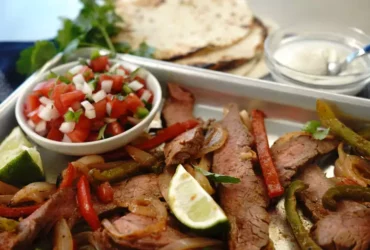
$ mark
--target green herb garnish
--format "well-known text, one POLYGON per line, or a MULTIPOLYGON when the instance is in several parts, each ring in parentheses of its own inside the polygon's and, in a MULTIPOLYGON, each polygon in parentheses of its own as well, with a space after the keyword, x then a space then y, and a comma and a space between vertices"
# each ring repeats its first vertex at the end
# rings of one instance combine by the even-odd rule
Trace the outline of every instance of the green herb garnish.
POLYGON ((240 182, 240 180, 239 178, 223 175, 218 174, 210 172, 198 167, 193 165, 193 166, 197 171, 201 173, 205 176, 207 177, 211 180, 218 183, 231 183, 235 184, 240 182))
POLYGON ((95 91, 97 87, 97 80, 95 79, 93 79, 89 81, 88 84, 93 91, 95 91))
POLYGON ((122 88, 123 92, 127 95, 134 92, 132 90, 127 84, 124 84, 122 88))
POLYGON ((80 117, 83 113, 83 111, 84 110, 80 109, 76 111, 75 112, 70 110, 65 113, 64 116, 64 120, 67 122, 76 122, 76 123, 78 122, 80 117))
POLYGON ((144 100, 142 100, 145 106, 148 110, 151 110, 153 105, 150 103, 144 100))
POLYGON ((47 80, 56 78, 59 76, 57 74, 52 71, 50 71, 46 78, 47 80))
POLYGON ((116 96, 117 100, 122 101, 126 98, 121 94, 117 94, 116 96))
POLYGON ((133 80, 138 74, 141 69, 139 66, 138 68, 131 72, 129 76, 130 80, 133 80))
POLYGON ((93 50, 93 51, 90 56, 90 59, 93 60, 99 57, 100 57, 100 53, 99 50, 93 50))
POLYGON ((138 107, 136 111, 136 114, 135 114, 137 118, 142 119, 146 117, 149 113, 148 109, 147 109, 144 107, 138 107))
POLYGON ((320 128, 321 124, 320 121, 314 120, 307 122, 301 130, 309 133, 312 134, 313 138, 317 140, 321 140, 325 139, 328 134, 329 134, 330 128, 328 128, 324 129, 320 128))
POLYGON ((104 126, 100 128, 97 139, 98 140, 106 138, 104 136, 107 125, 106 123, 104 126))

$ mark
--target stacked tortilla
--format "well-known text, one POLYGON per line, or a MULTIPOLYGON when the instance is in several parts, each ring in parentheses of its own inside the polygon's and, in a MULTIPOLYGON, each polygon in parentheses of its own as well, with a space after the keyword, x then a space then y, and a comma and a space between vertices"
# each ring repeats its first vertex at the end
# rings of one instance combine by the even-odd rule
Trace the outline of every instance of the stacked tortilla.
POLYGON ((255 17, 247 4, 246 0, 116 0, 116 12, 123 17, 125 24, 123 31, 114 39, 127 42, 135 49, 143 42, 155 48, 154 58, 162 60, 166 60, 185 65, 201 67, 246 76, 262 77, 267 73, 266 69, 263 64, 263 43, 267 33, 267 29, 262 22, 255 17))

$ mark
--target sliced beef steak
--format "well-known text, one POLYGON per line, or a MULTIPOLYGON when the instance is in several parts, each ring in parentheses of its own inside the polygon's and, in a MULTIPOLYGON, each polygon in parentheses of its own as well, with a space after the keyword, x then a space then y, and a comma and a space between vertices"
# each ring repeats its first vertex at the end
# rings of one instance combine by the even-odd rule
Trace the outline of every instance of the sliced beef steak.
MULTIPOLYGON (((135 249, 146 250, 158 249, 171 243, 177 240, 189 237, 168 225, 164 231, 148 236, 139 238, 131 241, 119 239, 110 235, 105 229, 102 233, 107 235, 118 245, 123 247, 127 247, 135 249)), ((125 234, 142 229, 143 229, 149 225, 155 223, 155 219, 148 217, 130 213, 126 215, 113 222, 113 224, 120 233, 125 234)))
POLYGON ((330 138, 322 140, 317 140, 313 139, 311 135, 307 133, 301 132, 292 132, 294 133, 289 133, 281 137, 275 142, 271 148, 272 156, 281 182, 284 187, 288 186, 290 184, 292 177, 296 174, 300 167, 305 165, 314 159, 319 155, 325 154, 333 150, 337 147, 338 143, 336 140, 330 138))
POLYGON ((198 154, 203 145, 204 140, 203 129, 199 126, 185 132, 180 135, 170 142, 166 144, 164 148, 165 160, 167 166, 177 164, 181 164, 185 162, 185 160, 189 159, 193 157, 198 154))
POLYGON ((227 175, 239 178, 241 182, 237 184, 221 184, 219 188, 220 203, 230 222, 231 228, 229 235, 229 249, 232 250, 240 249, 253 250, 261 249, 267 245, 269 241, 268 230, 269 232, 269 216, 266 210, 268 203, 267 193, 263 182, 261 178, 255 175, 251 161, 242 159, 241 154, 245 152, 249 152, 253 143, 253 138, 251 134, 240 120, 238 106, 235 104, 231 104, 228 113, 225 117, 222 122, 223 127, 229 131, 229 135, 226 144, 214 154, 213 163, 213 172, 220 174, 227 175))
POLYGON ((44 204, 37 210, 25 219, 20 222, 17 229, 17 233, 0 233, 0 249, 4 250, 13 249, 29 249, 29 247, 40 232, 44 230, 46 231, 51 229, 55 222, 61 218, 68 218, 74 213, 77 208, 75 198, 76 194, 75 190, 71 189, 62 189, 56 193, 44 204))
POLYGON ((169 97, 166 101, 162 113, 167 125, 168 126, 172 125, 178 122, 183 122, 192 119, 194 119, 193 112, 194 99, 191 93, 185 90, 178 85, 173 83, 168 84, 169 97))

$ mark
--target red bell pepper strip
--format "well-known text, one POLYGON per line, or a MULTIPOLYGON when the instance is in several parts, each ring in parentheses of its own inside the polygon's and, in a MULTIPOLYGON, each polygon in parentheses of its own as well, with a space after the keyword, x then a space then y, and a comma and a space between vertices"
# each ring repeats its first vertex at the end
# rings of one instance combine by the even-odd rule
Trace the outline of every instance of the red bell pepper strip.
POLYGON ((167 141, 173 139, 184 132, 195 127, 199 124, 199 121, 195 120, 187 120, 189 121, 178 123, 176 123, 158 132, 156 136, 138 145, 134 145, 138 148, 144 150, 148 150, 154 148, 167 141))
POLYGON ((1 217, 12 218, 16 218, 23 217, 27 216, 31 214, 38 209, 41 205, 39 204, 37 205, 28 206, 22 207, 4 207, 0 206, 0 215, 1 217))
POLYGON ((82 175, 79 180, 77 184, 77 198, 78 202, 79 210, 82 216, 86 221, 92 229, 94 231, 95 231, 100 228, 100 222, 98 217, 93 207, 89 183, 87 177, 84 175, 82 175))
POLYGON ((68 163, 68 166, 65 173, 63 177, 63 179, 59 186, 60 189, 70 187, 73 185, 73 182, 76 176, 76 170, 74 166, 70 163, 68 163))
POLYGON ((265 183, 267 187, 269 197, 271 198, 279 196, 283 194, 284 190, 280 182, 274 163, 272 159, 268 142, 264 121, 265 116, 263 112, 258 110, 252 110, 252 125, 253 133, 256 143, 257 152, 265 183))
POLYGON ((105 183, 100 184, 97 189, 97 195, 99 199, 102 203, 107 204, 113 201, 114 195, 114 191, 109 182, 103 182, 105 183))

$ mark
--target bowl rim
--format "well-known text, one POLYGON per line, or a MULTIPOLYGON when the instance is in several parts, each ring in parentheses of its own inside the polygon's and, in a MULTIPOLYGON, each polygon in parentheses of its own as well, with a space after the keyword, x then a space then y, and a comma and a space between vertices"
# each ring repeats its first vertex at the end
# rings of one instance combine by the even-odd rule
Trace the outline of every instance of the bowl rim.
MULTIPOLYGON (((344 75, 330 76, 325 76, 309 74, 292 68, 285 65, 276 60, 273 55, 273 51, 271 49, 271 43, 273 39, 276 35, 281 33, 284 34, 288 34, 290 29, 294 28, 298 28, 302 26, 312 25, 319 24, 314 22, 309 23, 303 23, 305 24, 300 23, 288 26, 274 30, 271 34, 268 35, 264 42, 264 46, 265 56, 272 66, 273 65, 274 67, 278 66, 298 74, 303 77, 315 77, 321 80, 334 80, 339 78, 337 77, 356 77, 356 81, 363 80, 370 77, 370 67, 364 71, 359 73, 353 73, 344 75)), ((340 27, 336 24, 332 23, 328 23, 323 26, 332 25, 341 29, 356 33, 367 38, 370 44, 370 35, 365 33, 365 32, 358 28, 352 27, 340 27)), ((353 85, 356 82, 344 83, 337 83, 333 82, 333 84, 329 85, 325 83, 306 83, 305 81, 305 85, 312 86, 330 86, 335 87, 353 85)), ((310 32, 304 33, 308 35, 312 35, 323 34, 323 32, 318 31, 316 32, 310 32)), ((344 35, 335 33, 337 35, 342 36, 344 35)), ((324 24, 320 24, 321 27, 324 24)), ((266 64, 269 65, 269 63, 266 64)))
POLYGON ((51 71, 66 71, 79 63, 79 61, 77 60, 62 64, 52 68, 47 71, 42 73, 35 78, 20 94, 16 104, 15 110, 15 114, 17 122, 22 129, 26 134, 30 136, 30 134, 37 139, 54 146, 67 147, 80 147, 95 146, 101 144, 108 144, 120 138, 122 138, 135 131, 139 126, 151 121, 154 117, 156 112, 159 110, 161 103, 162 95, 163 95, 161 86, 157 78, 149 71, 143 67, 126 61, 121 59, 109 59, 110 62, 126 64, 132 67, 140 68, 147 74, 147 78, 152 77, 151 81, 153 82, 154 86, 153 90, 153 95, 157 96, 157 98, 154 98, 154 102, 152 108, 147 116, 137 124, 131 128, 125 131, 121 134, 110 137, 102 140, 89 142, 62 142, 51 140, 45 137, 40 135, 28 126, 26 119, 23 113, 23 107, 25 99, 32 89, 51 71))

